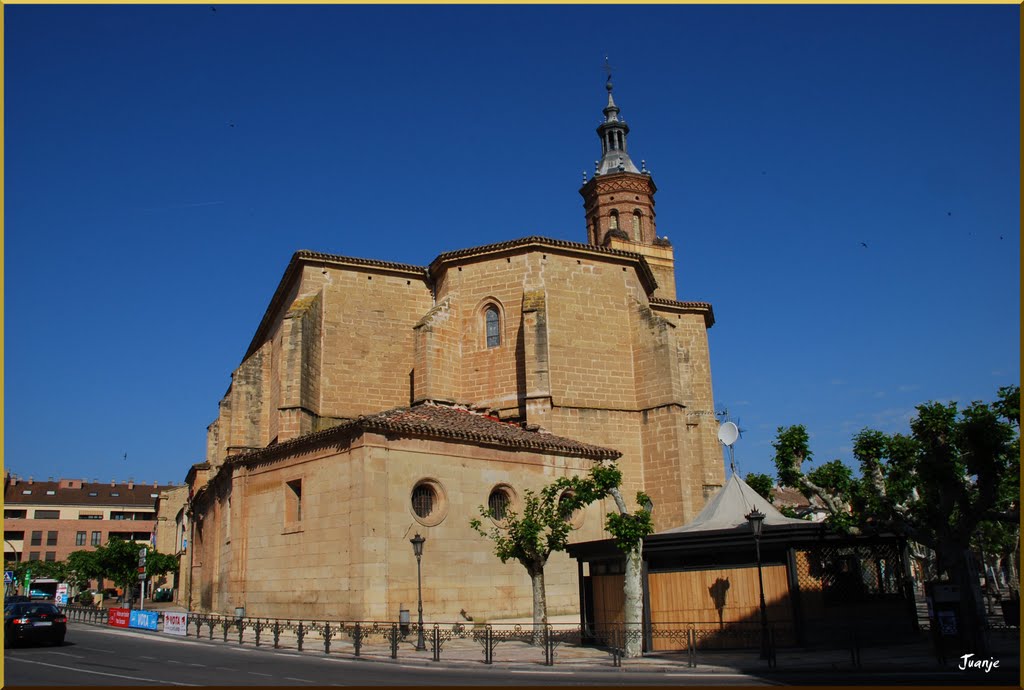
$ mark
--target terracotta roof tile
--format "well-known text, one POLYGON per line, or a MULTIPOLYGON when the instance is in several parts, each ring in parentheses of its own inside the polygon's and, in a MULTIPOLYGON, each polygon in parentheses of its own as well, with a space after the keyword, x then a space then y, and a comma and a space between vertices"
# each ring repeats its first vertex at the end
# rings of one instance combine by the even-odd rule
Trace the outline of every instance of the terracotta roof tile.
POLYGON ((622 456, 619 451, 578 441, 539 430, 533 430, 461 407, 426 402, 412 407, 398 408, 348 421, 334 427, 302 436, 276 445, 234 456, 227 460, 233 463, 244 463, 286 456, 308 445, 332 441, 339 437, 356 435, 363 432, 374 432, 472 442, 508 448, 600 459, 616 459, 622 456))
POLYGON ((4 504, 9 507, 17 505, 89 505, 113 507, 124 506, 141 506, 152 507, 157 499, 152 495, 176 487, 172 485, 135 484, 130 490, 127 483, 120 484, 81 482, 81 488, 61 488, 58 481, 34 481, 30 484, 25 479, 20 479, 15 483, 7 483, 4 494, 4 504))

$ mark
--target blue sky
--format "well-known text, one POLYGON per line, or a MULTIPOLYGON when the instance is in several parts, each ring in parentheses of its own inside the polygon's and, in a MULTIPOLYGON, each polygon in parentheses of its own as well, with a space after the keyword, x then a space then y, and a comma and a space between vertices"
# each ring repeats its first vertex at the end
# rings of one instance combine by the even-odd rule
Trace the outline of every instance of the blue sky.
POLYGON ((601 151, 595 131, 605 101, 603 58, 609 54, 633 159, 645 159, 658 186, 658 228, 675 246, 679 299, 711 301, 718 321, 710 333, 714 395, 746 431, 735 449, 742 473, 769 470, 776 426, 807 424, 816 460, 850 459, 850 437, 862 427, 901 431, 922 401, 992 399, 998 387, 1020 381, 1019 84, 1018 7, 497 6, 195 6, 5 6, 5 467, 22 475, 181 482, 189 466, 205 457, 205 432, 293 251, 305 249, 424 265, 444 251, 531 235, 586 241, 579 185, 601 151))

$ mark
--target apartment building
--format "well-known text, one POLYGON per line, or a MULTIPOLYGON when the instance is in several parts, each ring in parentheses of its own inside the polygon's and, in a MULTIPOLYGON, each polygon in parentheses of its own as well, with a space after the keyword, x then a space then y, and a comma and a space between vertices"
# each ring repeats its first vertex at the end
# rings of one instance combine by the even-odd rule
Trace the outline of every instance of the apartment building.
POLYGON ((25 479, 9 474, 5 476, 4 505, 4 545, 5 561, 60 561, 76 550, 91 550, 106 543, 112 536, 127 540, 152 543, 156 529, 156 504, 161 492, 174 489, 174 485, 138 484, 133 481, 101 483, 77 479, 39 481, 32 478, 25 479))

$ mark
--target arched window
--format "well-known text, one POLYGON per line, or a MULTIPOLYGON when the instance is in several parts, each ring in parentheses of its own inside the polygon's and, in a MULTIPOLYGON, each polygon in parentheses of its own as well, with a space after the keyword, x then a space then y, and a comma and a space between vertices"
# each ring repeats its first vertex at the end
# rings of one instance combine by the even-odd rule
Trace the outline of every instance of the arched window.
POLYGON ((508 492, 500 488, 496 488, 489 494, 488 507, 494 520, 498 521, 505 520, 510 506, 511 500, 508 492))
POLYGON ((485 311, 486 345, 488 348, 499 347, 501 342, 500 329, 500 316, 497 308, 493 305, 487 307, 485 311))
POLYGON ((641 241, 641 213, 638 209, 633 212, 632 224, 633 222, 633 235, 635 241, 641 241))
POLYGON ((619 219, 617 210, 612 210, 610 214, 609 225, 609 230, 617 230, 619 227, 619 219))

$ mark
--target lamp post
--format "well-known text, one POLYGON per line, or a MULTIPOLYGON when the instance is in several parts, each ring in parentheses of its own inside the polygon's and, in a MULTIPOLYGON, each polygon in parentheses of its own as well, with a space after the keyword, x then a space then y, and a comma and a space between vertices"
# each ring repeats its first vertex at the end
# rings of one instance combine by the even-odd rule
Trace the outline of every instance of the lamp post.
POLYGON ((418 599, 418 631, 417 636, 416 651, 424 651, 426 648, 424 640, 423 625, 423 612, 422 599, 421 576, 421 560, 425 539, 417 532, 414 537, 410 541, 413 547, 413 551, 417 561, 417 577, 418 599))
POLYGON ((760 599, 761 637, 761 647, 760 658, 768 659, 768 624, 763 583, 762 564, 760 550, 760 541, 765 515, 755 508, 745 516, 750 525, 755 542, 756 550, 756 559, 758 572, 760 599))

